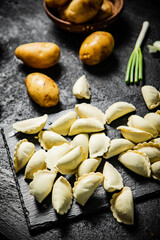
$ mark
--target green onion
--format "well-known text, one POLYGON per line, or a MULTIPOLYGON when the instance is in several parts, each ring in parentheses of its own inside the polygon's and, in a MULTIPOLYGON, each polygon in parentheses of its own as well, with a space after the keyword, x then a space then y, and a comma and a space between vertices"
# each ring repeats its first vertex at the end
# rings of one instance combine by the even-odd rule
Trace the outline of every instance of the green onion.
POLYGON ((140 79, 141 81, 143 78, 143 58, 141 49, 141 45, 145 36, 149 26, 149 22, 147 21, 145 21, 142 26, 142 28, 138 37, 135 45, 134 50, 133 50, 128 62, 126 74, 125 81, 127 83, 138 83, 140 79))
POLYGON ((154 45, 148 45, 149 51, 150 53, 154 53, 158 51, 160 51, 160 41, 157 41, 152 44, 154 45))

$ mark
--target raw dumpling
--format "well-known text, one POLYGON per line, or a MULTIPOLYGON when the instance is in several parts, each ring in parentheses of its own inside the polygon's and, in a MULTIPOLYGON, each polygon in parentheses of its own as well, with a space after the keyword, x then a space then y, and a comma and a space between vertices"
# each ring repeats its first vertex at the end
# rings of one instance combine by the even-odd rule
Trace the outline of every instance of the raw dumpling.
POLYGON ((159 161, 157 162, 156 162, 151 165, 152 177, 155 179, 160 181, 160 161, 159 161))
POLYGON ((25 178, 29 179, 33 179, 33 174, 39 170, 42 170, 46 168, 45 157, 46 159, 46 152, 44 150, 40 149, 41 150, 36 151, 32 156, 27 164, 25 171, 25 178))
POLYGON ((133 198, 131 190, 129 187, 125 187, 118 193, 114 193, 110 202, 111 204, 111 210, 114 216, 118 222, 121 222, 128 225, 133 225, 134 223, 134 209, 133 198))
POLYGON ((75 121, 71 127, 69 134, 71 136, 81 133, 85 133, 98 132, 104 130, 104 125, 98 120, 94 118, 80 118, 75 121))
POLYGON ((73 123, 77 118, 76 112, 72 111, 70 111, 68 112, 59 118, 54 122, 52 124, 50 127, 50 130, 62 135, 64 135, 64 136, 68 134, 71 126, 73 123))
POLYGON ((17 144, 15 148, 14 155, 14 168, 16 172, 17 172, 23 168, 27 163, 34 153, 35 149, 35 147, 33 143, 27 141, 29 140, 26 139, 22 139, 24 140, 20 140, 17 144))
POLYGON ((106 122, 109 124, 114 120, 124 115, 133 111, 135 111, 136 108, 131 104, 126 102, 117 102, 113 104, 106 110, 105 115, 106 122))
POLYGON ((105 119, 105 115, 101 110, 94 106, 90 104, 84 103, 80 103, 82 104, 77 104, 75 107, 76 112, 79 117, 82 118, 95 118, 104 124, 106 123, 105 119))
POLYGON ((154 138, 157 137, 158 133, 157 131, 151 123, 143 118, 143 117, 137 115, 133 115, 129 117, 128 120, 127 125, 130 127, 138 128, 138 129, 148 132, 152 134, 154 138))
POLYGON ((105 135, 105 133, 101 132, 103 133, 99 133, 91 134, 89 141, 89 153, 91 158, 100 157, 98 156, 103 156, 104 153, 107 152, 108 148, 110 145, 110 138, 105 135))
POLYGON ((51 192, 54 180, 55 180, 57 173, 56 171, 42 170, 40 170, 34 174, 34 177, 31 183, 30 184, 30 194, 34 196, 39 203, 41 203, 48 195, 51 192))
POLYGON ((91 173, 83 175, 82 177, 78 178, 78 180, 74 183, 73 194, 73 195, 78 203, 83 206, 85 205, 85 204, 97 188, 101 183, 103 181, 104 175, 99 172, 93 173, 95 172, 91 172, 91 173))
POLYGON ((59 134, 52 131, 45 130, 47 131, 43 131, 39 132, 38 136, 38 140, 40 144, 43 149, 48 150, 54 146, 58 146, 64 144, 62 143, 67 143, 69 144, 67 140, 62 136, 59 134))
POLYGON ((128 140, 126 139, 121 138, 117 139, 114 139, 110 141, 110 145, 108 151, 102 156, 106 159, 110 158, 123 152, 128 150, 133 149, 133 148, 135 145, 135 144, 128 140))
POLYGON ((86 133, 87 134, 83 133, 85 134, 80 134, 76 135, 70 143, 70 145, 74 148, 78 146, 81 146, 83 149, 83 160, 87 159, 88 157, 89 145, 88 147, 89 141, 89 135, 86 133))
POLYGON ((75 94, 76 98, 80 99, 84 98, 86 99, 90 99, 91 94, 90 90, 90 86, 87 80, 85 75, 84 75, 80 77, 75 83, 72 90, 74 96, 75 94))
POLYGON ((95 172, 98 167, 100 164, 102 159, 100 158, 89 158, 85 160, 79 165, 77 172, 77 177, 80 177, 91 172, 95 172))
POLYGON ((48 151, 46 155, 46 157, 45 161, 47 165, 47 168, 51 170, 54 170, 56 166, 58 160, 68 153, 70 151, 73 149, 69 144, 65 143, 59 146, 54 146, 50 149, 48 151))
POLYGON ((148 157, 151 163, 153 163, 157 161, 160 161, 160 145, 155 143, 149 142, 150 143, 143 142, 145 143, 141 143, 136 146, 135 147, 134 149, 140 152, 141 152, 145 153, 148 157))
POLYGON ((156 113, 151 112, 145 115, 144 118, 148 121, 155 127, 159 134, 160 136, 160 114, 158 110, 156 113))
POLYGON ((136 128, 124 126, 120 126, 116 128, 120 130, 121 130, 121 135, 122 133, 123 137, 135 143, 138 143, 146 141, 152 138, 154 136, 151 133, 140 130, 136 128))
POLYGON ((62 215, 66 213, 67 213, 71 206, 72 202, 72 189, 70 183, 62 176, 60 176, 56 181, 54 184, 52 192, 52 204, 54 208, 57 212, 58 214, 62 215))
POLYGON ((116 190, 119 190, 123 188, 123 182, 122 178, 120 174, 116 169, 116 168, 112 167, 114 166, 108 162, 105 162, 104 168, 103 169, 103 173, 104 177, 103 184, 104 189, 108 192, 112 192, 116 190))
POLYGON ((150 142, 156 143, 160 145, 160 137, 158 138, 152 139, 150 142))
POLYGON ((42 130, 44 127, 47 121, 48 117, 48 115, 46 114, 44 115, 43 116, 29 119, 17 122, 13 124, 13 127, 16 131, 25 133, 30 134, 35 134, 42 130))
POLYGON ((56 166, 59 172, 63 174, 71 174, 76 172, 79 165, 82 161, 83 157, 83 150, 81 146, 79 146, 75 148, 69 152, 57 161, 57 162, 56 166))
POLYGON ((132 171, 142 176, 146 177, 150 177, 151 173, 150 166, 150 162, 148 156, 144 153, 140 152, 136 150, 128 150, 128 151, 119 155, 118 160, 126 167, 132 171))
POLYGON ((160 93, 156 88, 152 86, 146 85, 147 86, 143 86, 141 89, 144 100, 148 108, 149 110, 150 108, 150 110, 155 108, 160 105, 160 93))

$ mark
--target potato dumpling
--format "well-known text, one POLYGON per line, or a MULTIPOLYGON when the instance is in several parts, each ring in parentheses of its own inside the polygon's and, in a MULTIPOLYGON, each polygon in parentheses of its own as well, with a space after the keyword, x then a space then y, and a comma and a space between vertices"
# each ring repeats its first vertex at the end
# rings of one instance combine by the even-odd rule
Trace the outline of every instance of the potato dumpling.
POLYGON ((45 0, 46 4, 50 7, 53 8, 62 6, 69 0, 45 0))
POLYGON ((94 17, 96 16, 99 11, 102 4, 102 0, 73 0, 65 7, 60 15, 64 19, 69 21, 70 22, 77 24, 84 23, 90 20, 94 17))
POLYGON ((16 57, 23 61, 25 64, 31 67, 36 68, 42 69, 51 67, 55 65, 59 60, 60 56, 60 49, 56 44, 48 42, 35 42, 33 43, 23 44, 16 48, 15 53, 16 57))
POLYGON ((33 100, 38 104, 43 107, 49 107, 54 106, 58 103, 59 99, 59 91, 58 87, 54 81, 54 80, 44 74, 36 72, 37 73, 32 73, 27 76, 25 80, 25 82, 28 93, 33 100))
POLYGON ((96 31, 88 36, 83 42, 80 48, 79 53, 80 60, 85 64, 90 65, 95 65, 99 63, 105 59, 112 53, 114 46, 114 39, 112 35, 110 33, 102 31, 96 31))

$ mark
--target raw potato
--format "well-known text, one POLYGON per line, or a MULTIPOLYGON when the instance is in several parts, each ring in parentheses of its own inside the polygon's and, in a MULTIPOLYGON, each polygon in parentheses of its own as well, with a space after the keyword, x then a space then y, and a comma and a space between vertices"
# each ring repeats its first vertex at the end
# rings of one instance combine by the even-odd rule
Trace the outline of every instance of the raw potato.
POLYGON ((99 12, 94 19, 94 23, 96 21, 100 21, 109 17, 112 15, 112 5, 111 1, 107 0, 103 0, 103 2, 101 6, 101 8, 99 12))
POLYGON ((64 19, 69 21, 70 22, 78 24, 83 23, 84 23, 90 20, 94 17, 96 16, 100 9, 101 8, 102 0, 72 0, 62 11, 61 13, 60 11, 60 16, 64 19))
POLYGON ((23 61, 25 64, 31 67, 36 68, 42 69, 51 67, 55 65, 59 60, 60 56, 60 49, 56 44, 48 42, 34 42, 36 43, 32 43, 24 44, 16 48, 15 53, 16 57, 23 61))
POLYGON ((50 7, 53 8, 62 6, 69 0, 45 0, 46 4, 50 7))
POLYGON ((49 77, 44 74, 40 73, 31 73, 26 77, 25 82, 28 93, 33 100, 38 104, 43 107, 49 107, 54 106, 58 103, 59 99, 59 91, 58 87, 54 81, 49 77))
POLYGON ((96 31, 88 36, 83 42, 80 48, 79 53, 80 60, 85 64, 90 65, 95 65, 99 63, 105 59, 112 53, 114 46, 114 39, 112 35, 110 33, 102 31, 96 31))

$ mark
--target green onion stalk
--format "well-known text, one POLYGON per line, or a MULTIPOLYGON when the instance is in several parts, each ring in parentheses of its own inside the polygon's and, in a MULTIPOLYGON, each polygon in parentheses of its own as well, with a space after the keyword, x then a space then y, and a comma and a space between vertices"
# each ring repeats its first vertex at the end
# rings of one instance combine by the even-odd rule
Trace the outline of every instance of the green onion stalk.
POLYGON ((138 83, 140 79, 141 81, 143 78, 143 57, 141 49, 141 45, 145 36, 149 26, 149 22, 148 21, 144 21, 146 22, 143 22, 142 28, 137 39, 134 49, 131 54, 128 62, 126 74, 125 81, 128 85, 128 83, 134 83, 132 82, 138 83))

